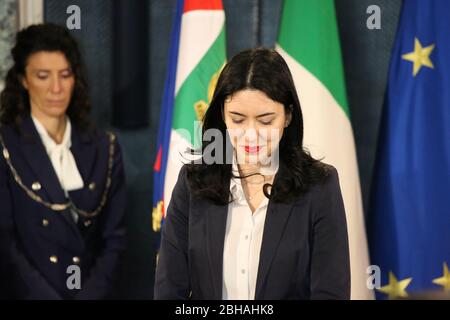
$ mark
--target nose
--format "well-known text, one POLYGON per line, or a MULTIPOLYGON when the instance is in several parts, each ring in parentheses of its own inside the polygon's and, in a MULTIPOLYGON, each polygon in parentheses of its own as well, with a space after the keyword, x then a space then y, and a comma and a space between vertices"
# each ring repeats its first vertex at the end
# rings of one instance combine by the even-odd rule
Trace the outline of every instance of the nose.
POLYGON ((62 86, 61 79, 60 79, 56 77, 52 79, 51 86, 50 88, 51 92, 56 94, 61 92, 62 90, 62 86))
POLYGON ((256 129, 254 127, 250 127, 245 130, 245 133, 244 137, 246 142, 254 142, 256 141, 258 137, 258 133, 256 129))

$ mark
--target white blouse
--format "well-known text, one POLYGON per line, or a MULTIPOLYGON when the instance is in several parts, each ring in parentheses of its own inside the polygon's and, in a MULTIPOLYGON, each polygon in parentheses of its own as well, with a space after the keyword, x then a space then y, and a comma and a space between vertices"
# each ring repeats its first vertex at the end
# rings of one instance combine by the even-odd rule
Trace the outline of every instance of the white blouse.
MULTIPOLYGON (((265 196, 257 209, 252 213, 245 196, 240 179, 232 178, 230 182, 230 190, 232 195, 235 200, 228 205, 228 209, 226 229, 223 257, 223 275, 222 298, 225 300, 251 300, 255 299, 255 293, 261 246, 267 209, 269 201, 265 196)), ((236 162, 233 160, 233 174, 238 175, 236 162)))

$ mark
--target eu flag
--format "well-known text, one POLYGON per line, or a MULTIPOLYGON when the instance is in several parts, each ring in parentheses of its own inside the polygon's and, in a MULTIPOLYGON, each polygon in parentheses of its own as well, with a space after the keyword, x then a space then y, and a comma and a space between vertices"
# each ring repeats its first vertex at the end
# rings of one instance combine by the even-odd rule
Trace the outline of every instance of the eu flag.
POLYGON ((448 268, 450 261, 450 0, 407 0, 404 1, 390 66, 386 101, 381 124, 371 210, 369 219, 370 243, 372 263, 380 267, 382 277, 380 292, 390 298, 407 297, 410 292, 434 290, 450 291, 450 276, 448 268))

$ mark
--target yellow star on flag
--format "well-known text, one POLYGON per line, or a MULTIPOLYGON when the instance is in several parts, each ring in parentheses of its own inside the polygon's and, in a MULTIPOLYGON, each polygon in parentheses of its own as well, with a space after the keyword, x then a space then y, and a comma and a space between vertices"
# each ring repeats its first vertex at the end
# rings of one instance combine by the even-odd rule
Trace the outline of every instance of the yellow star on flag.
POLYGON ((381 293, 387 294, 389 299, 394 299, 400 297, 405 298, 403 297, 408 297, 408 293, 406 291, 407 286, 409 285, 412 280, 412 278, 411 277, 400 281, 398 281, 394 274, 391 272, 389 272, 389 284, 378 289, 378 291, 383 292, 381 293))
POLYGON ((435 43, 427 47, 422 47, 420 41, 415 37, 415 42, 414 51, 410 53, 404 54, 402 56, 403 59, 413 62, 413 76, 416 76, 420 70, 422 66, 425 66, 433 69, 434 65, 430 59, 430 55, 435 47, 435 43))
POLYGON ((443 276, 439 278, 434 279, 433 282, 434 283, 436 284, 444 287, 445 292, 450 292, 450 274, 447 263, 444 263, 443 268, 443 276))

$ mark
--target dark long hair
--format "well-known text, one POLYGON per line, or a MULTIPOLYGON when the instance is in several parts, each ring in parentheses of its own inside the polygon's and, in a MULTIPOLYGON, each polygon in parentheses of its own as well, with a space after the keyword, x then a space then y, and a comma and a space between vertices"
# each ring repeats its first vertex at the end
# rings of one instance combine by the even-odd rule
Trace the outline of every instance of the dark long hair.
POLYGON ((22 84, 21 80, 25 75, 25 70, 28 59, 32 54, 43 51, 56 52, 62 52, 65 56, 69 63, 75 79, 75 84, 70 103, 67 110, 67 113, 74 125, 83 128, 87 128, 90 124, 88 118, 90 110, 90 104, 88 96, 88 87, 80 52, 76 41, 70 34, 66 28, 50 23, 33 25, 26 28, 17 33, 15 46, 11 50, 13 61, 13 65, 8 72, 5 81, 5 87, 0 96, 0 124, 9 124, 18 125, 30 112, 29 96, 27 91, 22 84))
MULTIPOLYGON (((233 57, 225 66, 220 75, 210 104, 204 117, 202 129, 203 133, 210 129, 218 129, 226 137, 226 127, 223 116, 224 104, 225 100, 240 90, 249 89, 262 91, 271 99, 284 105, 286 112, 292 112, 292 118, 291 122, 284 132, 279 144, 280 166, 270 193, 264 187, 264 194, 274 202, 286 202, 306 192, 315 184, 323 180, 328 174, 327 166, 310 156, 308 152, 304 150, 302 143, 303 137, 303 119, 300 104, 292 76, 286 63, 279 53, 270 49, 258 48, 244 51, 233 57)), ((187 168, 187 176, 191 191, 194 196, 211 200, 216 203, 224 205, 230 203, 230 191, 228 187, 232 174, 230 158, 230 154, 225 151, 230 148, 228 139, 224 139, 222 164, 217 163, 211 164, 189 164, 187 168)), ((213 141, 202 140, 202 151, 213 141)))

